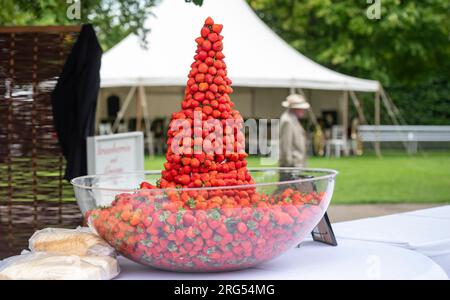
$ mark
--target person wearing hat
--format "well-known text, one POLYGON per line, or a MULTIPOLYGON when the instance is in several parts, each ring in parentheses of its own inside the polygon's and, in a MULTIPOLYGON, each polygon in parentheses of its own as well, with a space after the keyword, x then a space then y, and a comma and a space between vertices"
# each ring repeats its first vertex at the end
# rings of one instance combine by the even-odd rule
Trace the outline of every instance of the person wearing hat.
POLYGON ((281 115, 280 122, 280 167, 304 167, 306 163, 307 148, 306 145, 306 133, 299 120, 304 117, 306 110, 310 109, 310 104, 305 100, 304 96, 296 94, 291 94, 282 102, 282 106, 288 109, 281 115))

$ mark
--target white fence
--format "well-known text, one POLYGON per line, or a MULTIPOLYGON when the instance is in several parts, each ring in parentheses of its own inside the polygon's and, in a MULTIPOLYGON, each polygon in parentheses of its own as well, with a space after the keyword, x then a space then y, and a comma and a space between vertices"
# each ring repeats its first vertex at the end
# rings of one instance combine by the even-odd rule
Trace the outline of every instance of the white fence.
POLYGON ((364 142, 401 142, 406 143, 409 152, 413 153, 417 152, 418 144, 420 142, 450 142, 450 126, 434 126, 422 125, 406 126, 384 125, 377 126, 373 125, 363 125, 358 127, 358 131, 361 139, 364 142))

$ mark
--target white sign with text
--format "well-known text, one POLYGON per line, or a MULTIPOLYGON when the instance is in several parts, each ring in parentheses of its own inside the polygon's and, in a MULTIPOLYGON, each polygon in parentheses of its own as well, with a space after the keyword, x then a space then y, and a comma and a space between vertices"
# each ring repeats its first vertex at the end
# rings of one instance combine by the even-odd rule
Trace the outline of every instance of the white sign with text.
POLYGON ((88 137, 87 140, 87 149, 88 171, 88 175, 101 174, 115 174, 119 173, 140 171, 144 170, 144 153, 143 132, 131 132, 129 133, 124 133, 100 136, 88 137))

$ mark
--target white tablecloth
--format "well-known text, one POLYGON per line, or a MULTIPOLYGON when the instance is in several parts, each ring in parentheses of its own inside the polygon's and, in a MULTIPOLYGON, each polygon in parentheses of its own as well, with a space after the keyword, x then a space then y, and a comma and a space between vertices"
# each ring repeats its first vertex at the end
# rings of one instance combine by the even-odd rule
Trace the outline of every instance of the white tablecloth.
POLYGON ((429 257, 439 264, 447 273, 450 277, 450 206, 444 206, 435 208, 379 217, 356 220, 334 224, 333 228, 339 242, 346 240, 351 240, 368 241, 380 244, 395 246, 415 251, 429 257))
POLYGON ((294 248, 283 255, 271 261, 246 270, 221 273, 177 273, 161 271, 139 265, 124 258, 120 258, 121 272, 117 279, 153 280, 157 279, 184 280, 250 280, 259 279, 263 280, 290 279, 449 279, 441 267, 426 256, 416 252, 398 247, 351 240, 341 240, 338 247, 333 247, 309 241, 302 244, 300 248, 294 248))
POLYGON ((427 209, 420 210, 408 212, 404 213, 404 215, 413 216, 417 216, 434 218, 438 218, 450 220, 450 205, 446 205, 446 206, 435 207, 427 209))

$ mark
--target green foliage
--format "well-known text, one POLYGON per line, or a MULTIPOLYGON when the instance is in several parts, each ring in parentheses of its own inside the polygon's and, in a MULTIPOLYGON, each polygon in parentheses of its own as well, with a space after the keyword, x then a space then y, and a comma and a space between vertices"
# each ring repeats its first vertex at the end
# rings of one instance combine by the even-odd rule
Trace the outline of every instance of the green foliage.
POLYGON ((420 83, 412 87, 406 86, 393 86, 389 88, 389 93, 396 103, 402 110, 403 115, 408 116, 408 124, 418 124, 441 125, 445 124, 450 125, 450 83, 448 78, 437 78, 429 82, 420 83))
POLYGON ((247 0, 263 21, 289 43, 305 55, 316 61, 333 69, 350 75, 379 80, 386 87, 388 92, 399 106, 409 123, 443 123, 450 124, 448 116, 450 93, 449 84, 435 85, 443 79, 448 81, 450 73, 450 19, 448 13, 450 9, 450 2, 446 0, 424 0, 420 1, 396 0, 381 0, 381 18, 372 20, 366 17, 366 11, 369 5, 366 0, 353 1, 331 0, 304 0, 300 1, 284 0, 247 0), (429 118, 427 114, 431 106, 435 107, 437 119, 429 118), (440 90, 431 91, 432 87, 440 90))
POLYGON ((201 6, 203 4, 203 0, 184 0, 187 2, 192 2, 197 5, 201 6))
MULTIPOLYGON (((450 73, 450 19, 448 15, 450 4, 449 0, 381 0, 381 18, 372 20, 367 18, 366 11, 369 5, 366 0, 351 1, 337 0, 247 0, 263 21, 289 43, 303 54, 320 63, 333 69, 350 75, 379 80, 383 84, 410 124, 450 124, 450 87, 448 80, 450 73)), ((145 33, 151 29, 144 26, 146 18, 151 14, 151 10, 160 0, 81 0, 81 20, 70 20, 67 16, 68 3, 64 0, 0 0, 0 26, 9 25, 62 25, 91 22, 96 28, 97 34, 105 51, 131 33, 139 34, 145 44, 145 33)), ((197 5, 202 5, 204 0, 176 0, 197 5)), ((368 116, 374 104, 367 102, 368 116)))
MULTIPOLYGON (((100 41, 104 49, 107 50, 129 34, 134 33, 140 36, 145 45, 145 34, 150 29, 145 27, 145 20, 151 13, 151 9, 161 0, 81 0, 80 5, 80 20, 72 20, 67 17, 67 11, 71 3, 66 3, 66 0, 0 0, 0 26, 11 25, 62 25, 88 23, 92 23, 95 27, 100 41)), ((197 5, 202 5, 202 0, 193 0, 192 2, 197 5)))

